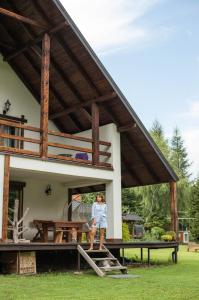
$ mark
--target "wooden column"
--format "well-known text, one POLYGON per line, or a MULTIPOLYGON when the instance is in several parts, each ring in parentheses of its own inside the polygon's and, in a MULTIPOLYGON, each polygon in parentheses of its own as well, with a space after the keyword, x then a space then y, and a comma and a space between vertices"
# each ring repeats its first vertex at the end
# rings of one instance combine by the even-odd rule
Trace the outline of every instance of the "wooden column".
POLYGON ((41 143, 40 154, 42 158, 47 158, 48 152, 48 127, 49 107, 49 78, 50 58, 50 38, 48 34, 45 34, 42 41, 42 48, 41 69, 41 117, 40 121, 41 135, 41 143))
POLYGON ((68 221, 72 221, 72 189, 68 189, 68 221))
POLYGON ((97 104, 95 103, 93 103, 92 106, 92 136, 93 142, 92 146, 93 152, 93 157, 92 162, 93 160, 93 165, 97 165, 99 162, 99 108, 97 104))
POLYGON ((171 230, 175 232, 176 233, 176 237, 178 240, 178 220, 177 203, 177 187, 176 182, 170 182, 170 202, 171 220, 171 230))
POLYGON ((8 155, 5 156, 4 165, 4 178, 3 195, 3 210, 2 235, 2 239, 4 242, 7 238, 8 217, 8 213, 9 195, 9 189, 10 171, 10 156, 8 155))

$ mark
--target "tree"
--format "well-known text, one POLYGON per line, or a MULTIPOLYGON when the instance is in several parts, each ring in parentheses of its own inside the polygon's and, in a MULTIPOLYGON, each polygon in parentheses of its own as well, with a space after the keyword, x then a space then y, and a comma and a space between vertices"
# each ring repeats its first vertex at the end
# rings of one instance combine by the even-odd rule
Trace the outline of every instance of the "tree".
POLYGON ((199 241, 199 177, 193 185, 192 188, 192 194, 190 198, 190 215, 193 220, 191 226, 191 232, 193 236, 195 241, 199 241))
POLYGON ((122 189, 122 212, 125 213, 136 213, 134 214, 142 215, 142 203, 141 201, 142 199, 141 195, 140 195, 136 193, 134 188, 126 188, 122 189))
POLYGON ((186 149, 184 145, 184 142, 181 136, 179 129, 177 127, 174 129, 173 136, 171 142, 171 163, 175 171, 181 180, 183 178, 189 179, 190 175, 191 175, 189 172, 189 168, 191 164, 189 161, 188 156, 186 149))
POLYGON ((153 123, 152 127, 150 131, 150 133, 154 141, 160 150, 166 158, 168 160, 170 160, 170 149, 168 140, 165 138, 164 131, 162 126, 157 119, 153 123))

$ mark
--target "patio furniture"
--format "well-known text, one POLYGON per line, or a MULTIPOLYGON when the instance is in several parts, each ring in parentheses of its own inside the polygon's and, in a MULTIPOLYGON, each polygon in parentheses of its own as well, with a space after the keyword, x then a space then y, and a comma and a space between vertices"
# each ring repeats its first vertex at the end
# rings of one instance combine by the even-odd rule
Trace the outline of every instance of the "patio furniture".
POLYGON ((55 243, 59 243, 63 242, 63 238, 66 233, 68 234, 68 242, 80 242, 81 240, 82 232, 81 234, 82 228, 82 227, 85 222, 75 221, 70 221, 50 220, 33 220, 33 223, 37 229, 42 241, 43 242, 47 243, 48 241, 48 234, 49 232, 53 232, 53 242, 55 243))

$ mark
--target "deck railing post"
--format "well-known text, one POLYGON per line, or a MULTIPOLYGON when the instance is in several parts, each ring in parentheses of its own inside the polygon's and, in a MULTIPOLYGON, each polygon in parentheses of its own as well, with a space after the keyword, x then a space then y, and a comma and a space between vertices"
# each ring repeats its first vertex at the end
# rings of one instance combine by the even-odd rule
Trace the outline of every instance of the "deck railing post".
POLYGON ((41 70, 41 116, 40 120, 41 138, 41 143, 40 154, 42 158, 47 158, 48 154, 48 127, 49 107, 49 79, 50 59, 50 38, 48 34, 45 34, 42 41, 42 49, 41 70))
POLYGON ((92 137, 93 141, 92 146, 93 154, 92 159, 93 165, 98 165, 99 163, 99 108, 97 104, 96 103, 92 103, 92 137))
POLYGON ((178 219, 177 202, 177 186, 176 182, 172 181, 171 183, 170 181, 170 203, 171 221, 171 230, 175 232, 176 234, 176 240, 178 240, 178 219))

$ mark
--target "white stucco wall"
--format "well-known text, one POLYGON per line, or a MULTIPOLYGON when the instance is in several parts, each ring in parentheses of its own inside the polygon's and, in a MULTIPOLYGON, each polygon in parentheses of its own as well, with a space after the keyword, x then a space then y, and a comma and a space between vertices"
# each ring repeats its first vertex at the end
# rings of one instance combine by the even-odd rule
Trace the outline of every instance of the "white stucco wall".
POLYGON ((30 227, 28 231, 23 236, 28 239, 32 239, 37 231, 31 226, 34 219, 55 220, 67 220, 67 210, 68 194, 68 190, 64 184, 62 183, 51 181, 31 179, 27 179, 26 182, 26 186, 24 189, 24 201, 23 206, 24 212, 26 208, 30 208, 30 209, 26 218, 25 217, 24 226, 30 227), (45 193, 45 190, 48 184, 50 184, 52 188, 52 195, 47 196, 45 193))

